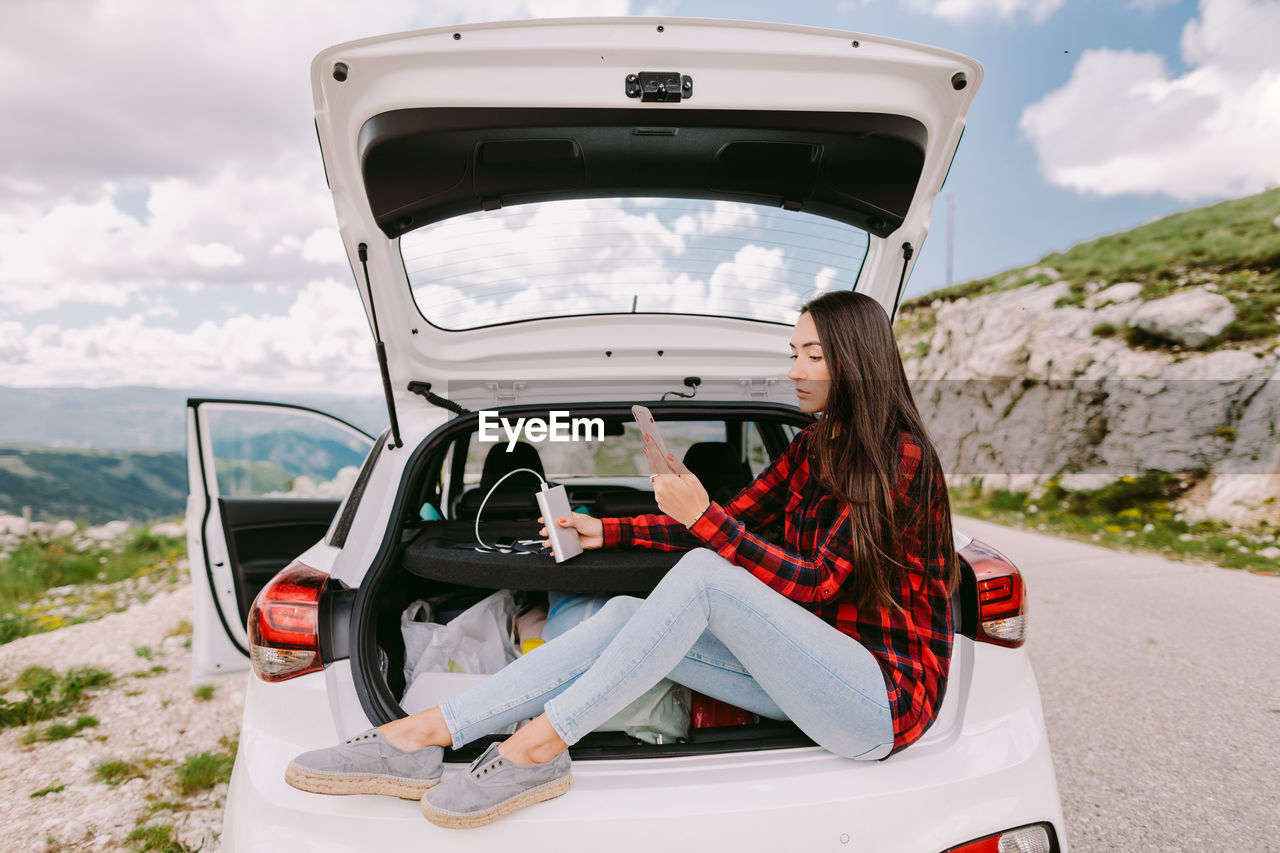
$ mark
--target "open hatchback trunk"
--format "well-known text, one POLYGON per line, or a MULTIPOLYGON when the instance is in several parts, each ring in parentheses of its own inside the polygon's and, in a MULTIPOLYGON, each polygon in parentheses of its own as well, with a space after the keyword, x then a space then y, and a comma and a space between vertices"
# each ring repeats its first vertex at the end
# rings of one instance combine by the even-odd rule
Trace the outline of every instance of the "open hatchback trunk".
POLYGON ((698 398, 796 401, 786 374, 784 334, 804 299, 827 289, 855 289, 876 298, 892 316, 963 129, 963 119, 983 73, 975 61, 951 52, 889 39, 792 26, 707 20, 622 18, 531 21, 431 30, 346 43, 321 52, 311 65, 318 133, 343 239, 376 335, 385 343, 389 394, 401 419, 415 420, 426 406, 409 383, 429 383, 432 391, 469 407, 573 399, 644 399, 691 375, 703 380, 698 398))

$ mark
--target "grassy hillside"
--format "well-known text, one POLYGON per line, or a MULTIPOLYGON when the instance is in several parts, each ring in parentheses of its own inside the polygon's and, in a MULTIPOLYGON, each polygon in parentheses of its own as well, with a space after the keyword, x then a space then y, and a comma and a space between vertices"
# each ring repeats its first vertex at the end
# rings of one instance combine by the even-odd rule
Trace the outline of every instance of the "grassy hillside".
POLYGON ((95 524, 117 519, 143 521, 179 515, 184 511, 187 491, 185 458, 178 453, 109 451, 13 446, 0 446, 0 511, 18 515, 24 507, 30 507, 35 518, 46 520, 69 518, 95 524))
POLYGON ((1063 303, 1080 304, 1087 292, 1086 281, 1143 283, 1142 299, 1158 298, 1184 286, 1211 285, 1234 302, 1238 318, 1223 337, 1225 341, 1258 339, 1280 333, 1274 318, 1280 309, 1280 229, 1272 223, 1280 213, 1280 188, 1260 194, 1174 214, 1129 230, 1079 244, 1066 251, 1048 254, 1035 264, 925 294, 903 303, 906 311, 926 306, 938 298, 947 301, 1033 284, 1044 284, 1054 280, 1041 269, 1056 269, 1073 288, 1063 303))

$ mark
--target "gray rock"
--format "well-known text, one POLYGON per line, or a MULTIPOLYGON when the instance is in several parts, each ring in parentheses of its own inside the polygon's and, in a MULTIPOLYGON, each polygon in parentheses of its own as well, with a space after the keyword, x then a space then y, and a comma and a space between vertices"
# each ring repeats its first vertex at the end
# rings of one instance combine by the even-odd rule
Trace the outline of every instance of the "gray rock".
POLYGON ((1141 293, 1142 285, 1136 282, 1120 282, 1090 295, 1085 301, 1085 306, 1090 309, 1097 309, 1109 304, 1115 304, 1127 302, 1135 298, 1141 293))
POLYGON ((1045 276, 1053 281, 1057 281, 1061 278, 1061 274, 1057 269, 1050 267, 1044 267, 1036 266, 1028 269, 1025 274, 1028 277, 1045 276))
POLYGON ((999 285, 1002 289, 1029 282, 1039 277, 1048 278, 1052 283, 1061 280, 1061 273, 1057 270, 1050 267, 1034 266, 1022 271, 1013 273, 1001 280, 999 285))
POLYGON ((1191 347, 1199 346, 1223 331, 1227 325, 1235 319, 1235 310, 1230 301, 1221 295, 1200 290, 1190 290, 1146 302, 1131 315, 1129 322, 1135 327, 1155 336, 1191 347))

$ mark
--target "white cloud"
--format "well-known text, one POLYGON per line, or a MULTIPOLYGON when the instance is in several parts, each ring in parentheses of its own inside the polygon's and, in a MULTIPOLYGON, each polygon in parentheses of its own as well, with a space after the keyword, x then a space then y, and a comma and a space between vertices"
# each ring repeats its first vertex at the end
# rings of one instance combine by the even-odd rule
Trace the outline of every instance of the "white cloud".
POLYGON ((749 243, 737 251, 732 260, 719 263, 710 278, 707 293, 708 309, 712 312, 740 316, 779 317, 800 304, 800 294, 786 286, 788 277, 784 250, 777 248, 770 249, 749 243))
POLYGON ((184 282, 193 290, 208 284, 242 284, 262 281, 299 287, 320 275, 342 275, 347 270, 332 221, 332 207, 321 181, 294 168, 272 175, 245 175, 227 170, 202 181, 174 177, 151 184, 144 222, 119 208, 107 189, 94 200, 65 201, 38 215, 0 212, 0 308, 21 313, 48 309, 67 302, 88 302, 120 306, 142 288, 168 288, 184 282))
POLYGON ((86 328, 67 330, 49 323, 29 328, 20 322, 0 322, 0 367, 8 384, 24 386, 84 385, 87 377, 99 377, 99 384, 134 384, 173 387, 223 387, 248 390, 280 387, 291 391, 327 391, 364 392, 377 387, 378 380, 371 335, 357 293, 350 283, 328 279, 308 283, 286 313, 256 316, 241 314, 220 322, 206 321, 190 332, 178 332, 141 313, 123 317, 109 317, 86 328))
POLYGON ((401 246, 412 281, 419 282, 414 295, 428 317, 447 328, 469 328, 503 319, 541 317, 557 309, 592 306, 591 310, 619 310, 620 301, 638 293, 649 308, 661 301, 672 276, 665 271, 668 263, 684 249, 685 239, 662 223, 655 209, 626 210, 620 199, 595 199, 508 208, 494 215, 457 217, 403 236, 401 246), (449 282, 427 284, 428 277, 449 282))
POLYGON ((996 18, 1008 21, 1024 14, 1036 22, 1043 21, 1064 5, 1066 0, 911 0, 911 6, 944 19, 955 21, 969 21, 996 18))
MULTIPOLYGON (((149 295, 178 287, 193 293, 210 286, 263 284, 300 290, 317 278, 349 276, 317 153, 308 70, 314 53, 332 44, 377 34, 438 25, 539 16, 627 13, 627 0, 444 0, 397 0, 361 5, 341 0, 233 0, 199 7, 159 0, 85 4, 79 0, 0 3, 0 31, 13 35, 0 44, 0 71, 22 84, 0 87, 5 126, 0 138, 0 316, 9 321, 76 303, 118 311, 98 328, 129 333, 123 323, 149 318, 145 333, 154 339, 167 315, 154 313, 149 295)), ((106 341, 97 342, 98 352, 112 352, 106 341)), ((35 344, 58 331, 43 330, 35 344)))
POLYGON ((207 243, 196 245, 188 245, 186 249, 188 257, 199 266, 209 269, 214 269, 224 267, 235 267, 243 265, 245 257, 233 248, 223 243, 207 243))
POLYGON ((1249 194, 1280 183, 1280 161, 1275 140, 1280 139, 1280 56, 1275 49, 1275 35, 1280 32, 1280 0, 1201 0, 1199 18, 1189 22, 1182 33, 1182 58, 1191 70, 1175 77, 1155 53, 1098 49, 1084 52, 1067 84, 1025 110, 1019 126, 1035 147, 1042 170, 1050 182, 1082 192, 1104 195, 1163 193, 1184 201, 1249 194))
POLYGON ((332 44, 389 32, 467 22, 533 17, 627 14, 627 0, 393 0, 361 4, 340 0, 230 0, 196 5, 160 0, 85 3, 78 0, 0 3, 0 31, 10 34, 0 51, 0 66, 17 85, 0 86, 0 110, 5 117, 5 132, 0 135, 0 194, 31 201, 52 196, 95 194, 104 180, 131 186, 170 176, 199 179, 229 167, 247 167, 267 173, 278 159, 302 160, 319 175, 308 69, 313 55, 332 44))
POLYGON ((336 227, 320 228, 311 233, 301 245, 301 256, 306 260, 315 262, 340 264, 345 262, 346 256, 340 233, 336 227))
POLYGON ((709 208, 703 206, 694 214, 684 214, 676 220, 674 229, 677 234, 684 236, 696 234, 713 235, 740 233, 759 226, 760 216, 759 209, 746 204, 717 201, 709 208))

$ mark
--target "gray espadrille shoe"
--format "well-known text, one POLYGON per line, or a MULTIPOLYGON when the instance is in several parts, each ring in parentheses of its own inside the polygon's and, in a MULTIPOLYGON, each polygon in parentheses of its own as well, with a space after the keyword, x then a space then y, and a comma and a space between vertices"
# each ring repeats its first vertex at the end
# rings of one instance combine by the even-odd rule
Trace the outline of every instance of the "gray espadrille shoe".
POLYGON ((463 829, 482 826, 529 805, 557 797, 568 791, 572 785, 571 762, 567 751, 542 764, 521 765, 510 762, 498 752, 498 744, 494 743, 465 771, 454 774, 441 785, 422 797, 421 810, 429 822, 442 827, 463 829))
POLYGON ((394 746, 374 728, 355 736, 336 746, 307 752, 296 757, 288 766, 285 776, 286 783, 301 790, 324 794, 378 794, 416 800, 439 782, 443 771, 443 749, 438 745, 412 751, 404 751, 394 746))

